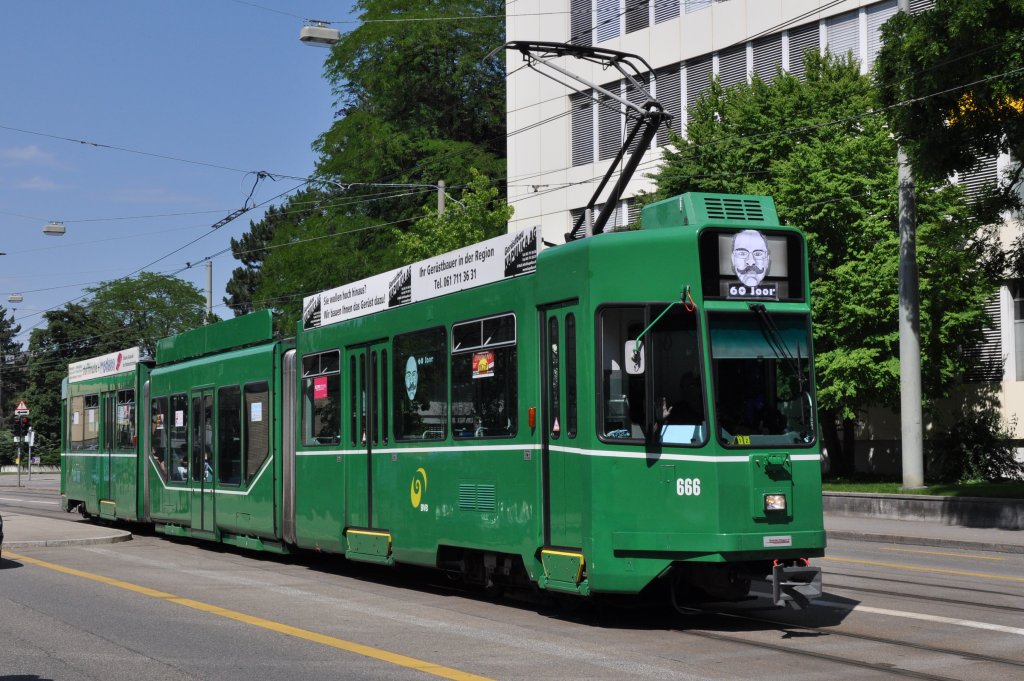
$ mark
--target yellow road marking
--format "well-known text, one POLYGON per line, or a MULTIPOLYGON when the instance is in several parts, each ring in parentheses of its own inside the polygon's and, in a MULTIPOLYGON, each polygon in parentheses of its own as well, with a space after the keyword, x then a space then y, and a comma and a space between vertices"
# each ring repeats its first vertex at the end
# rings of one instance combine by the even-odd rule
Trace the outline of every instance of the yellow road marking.
POLYGON ((905 565, 863 560, 829 557, 824 557, 817 559, 820 560, 842 562, 908 570, 971 577, 1018 582, 1024 582, 1024 577, 1015 577, 966 571, 961 571, 905 565))
POLYGON ((127 582, 36 559, 6 551, 5 557, 66 574, 101 583, 247 624, 326 646, 342 650, 454 681, 493 681, 488 678, 388 651, 280 623, 254 616, 127 582))
POLYGON ((879 550, 887 551, 908 553, 943 556, 995 561, 1002 561, 1006 558, 998 557, 985 556, 970 554, 954 553, 933 551, 915 550, 895 548, 882 548, 879 550))

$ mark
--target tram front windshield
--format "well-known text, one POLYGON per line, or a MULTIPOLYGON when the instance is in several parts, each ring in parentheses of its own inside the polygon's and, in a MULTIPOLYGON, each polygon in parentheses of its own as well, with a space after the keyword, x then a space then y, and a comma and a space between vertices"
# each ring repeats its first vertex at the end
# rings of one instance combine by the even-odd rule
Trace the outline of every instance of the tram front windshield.
POLYGON ((727 447, 808 446, 815 441, 815 407, 810 372, 810 342, 807 315, 772 314, 759 306, 753 306, 748 313, 708 314, 718 438, 727 447))

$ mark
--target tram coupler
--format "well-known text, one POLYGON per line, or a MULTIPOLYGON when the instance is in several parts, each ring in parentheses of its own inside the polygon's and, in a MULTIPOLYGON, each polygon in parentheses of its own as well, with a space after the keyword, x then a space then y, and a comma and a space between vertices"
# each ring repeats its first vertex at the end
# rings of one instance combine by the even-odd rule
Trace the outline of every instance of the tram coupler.
POLYGON ((773 604, 795 609, 804 609, 809 605, 811 600, 822 596, 822 584, 821 569, 810 565, 806 559, 801 558, 793 561, 774 561, 771 574, 766 579, 771 586, 773 604))

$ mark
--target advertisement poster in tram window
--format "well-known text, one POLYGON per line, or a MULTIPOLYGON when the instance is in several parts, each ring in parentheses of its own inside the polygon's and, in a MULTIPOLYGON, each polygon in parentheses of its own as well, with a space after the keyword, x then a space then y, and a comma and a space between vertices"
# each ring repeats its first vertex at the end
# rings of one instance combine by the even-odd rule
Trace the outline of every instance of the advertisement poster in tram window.
POLYGON ((520 232, 499 236, 474 245, 310 296, 303 299, 303 328, 307 330, 340 322, 396 307, 534 272, 540 243, 538 226, 520 232))
POLYGON ((472 358, 472 379, 494 377, 494 354, 492 350, 485 352, 481 352, 473 353, 472 358))
POLYGON ((314 395, 313 393, 314 400, 326 399, 328 396, 328 384, 326 376, 319 376, 314 378, 314 395))

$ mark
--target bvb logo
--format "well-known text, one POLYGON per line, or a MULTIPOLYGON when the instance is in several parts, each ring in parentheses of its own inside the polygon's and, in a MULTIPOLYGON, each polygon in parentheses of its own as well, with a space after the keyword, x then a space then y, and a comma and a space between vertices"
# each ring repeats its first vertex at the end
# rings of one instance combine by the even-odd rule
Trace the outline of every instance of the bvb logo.
POLYGON ((421 467, 417 469, 411 484, 410 493, 411 504, 415 508, 419 507, 423 494, 427 487, 427 475, 425 469, 421 467))

